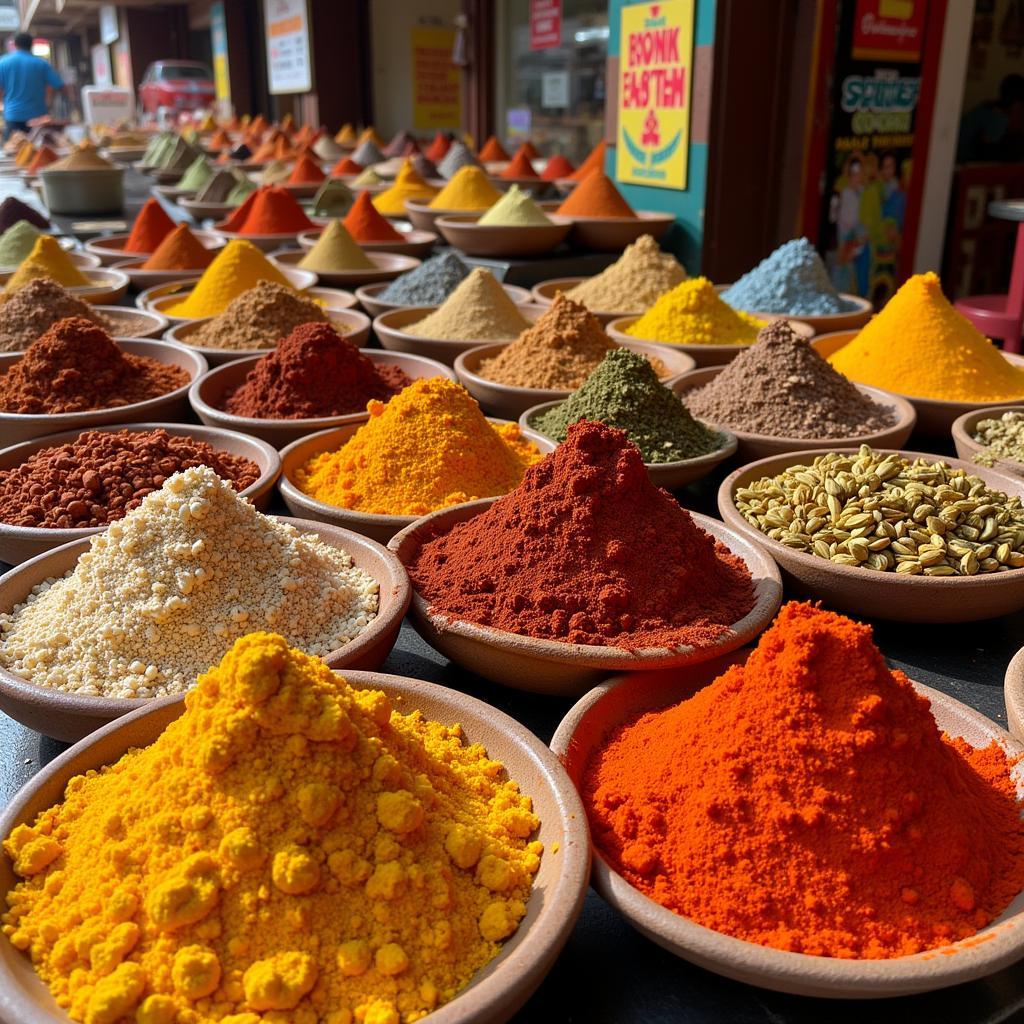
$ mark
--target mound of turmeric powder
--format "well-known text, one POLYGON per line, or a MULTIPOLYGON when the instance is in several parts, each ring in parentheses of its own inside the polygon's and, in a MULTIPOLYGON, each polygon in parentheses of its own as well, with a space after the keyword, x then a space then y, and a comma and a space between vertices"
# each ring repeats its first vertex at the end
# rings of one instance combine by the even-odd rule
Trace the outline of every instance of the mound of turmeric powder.
POLYGON ((529 837, 539 825, 528 799, 479 745, 465 745, 459 728, 396 712, 384 692, 353 690, 321 661, 288 647, 280 635, 255 633, 243 637, 185 698, 185 710, 150 747, 130 751, 112 766, 71 779, 62 802, 13 830, 2 846, 23 879, 10 893, 2 931, 27 954, 61 1006, 83 1024, 115 1024, 129 1018, 141 1024, 408 1024, 453 998, 518 927, 542 851, 529 837))

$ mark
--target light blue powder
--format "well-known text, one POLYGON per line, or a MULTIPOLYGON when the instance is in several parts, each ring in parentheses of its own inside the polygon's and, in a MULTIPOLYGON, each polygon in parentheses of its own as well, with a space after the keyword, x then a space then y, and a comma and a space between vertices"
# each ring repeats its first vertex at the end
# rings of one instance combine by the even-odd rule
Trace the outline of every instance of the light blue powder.
POLYGON ((733 308, 741 311, 816 316, 846 312, 855 307, 841 298, 829 279, 827 270, 819 254, 807 238, 798 238, 785 243, 722 293, 720 297, 733 308))

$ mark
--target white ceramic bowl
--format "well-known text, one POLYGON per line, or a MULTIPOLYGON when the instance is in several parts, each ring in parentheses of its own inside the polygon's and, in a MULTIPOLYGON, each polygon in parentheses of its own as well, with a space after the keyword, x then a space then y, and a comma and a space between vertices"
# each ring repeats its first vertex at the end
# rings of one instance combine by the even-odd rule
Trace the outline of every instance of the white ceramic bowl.
MULTIPOLYGON (((354 288, 360 285, 383 281, 389 281, 418 267, 422 263, 418 258, 387 252, 374 252, 366 251, 365 256, 374 265, 374 269, 364 269, 336 271, 311 270, 322 284, 344 288, 354 288)), ((270 258, 280 269, 308 269, 298 267, 299 262, 306 257, 311 250, 303 249, 282 249, 272 254, 270 258)))

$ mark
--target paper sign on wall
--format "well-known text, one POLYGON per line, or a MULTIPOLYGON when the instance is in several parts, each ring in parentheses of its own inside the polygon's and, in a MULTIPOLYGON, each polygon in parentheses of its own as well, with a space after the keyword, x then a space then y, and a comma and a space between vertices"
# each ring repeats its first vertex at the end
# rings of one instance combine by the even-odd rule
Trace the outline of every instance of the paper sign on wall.
POLYGON ((458 128, 461 123, 461 78, 459 68, 454 64, 452 55, 455 38, 455 29, 414 26, 411 31, 413 94, 413 128, 420 129, 458 128))
POLYGON ((312 66, 311 62, 307 5, 306 0, 264 0, 265 26, 269 90, 271 94, 277 95, 307 92, 312 89, 312 66))
POLYGON ((535 51, 561 46, 562 28, 561 0, 530 0, 529 12, 530 50, 535 51))
POLYGON ((694 17, 695 0, 667 0, 661 3, 643 3, 626 6, 621 10, 616 177, 619 182, 685 190, 687 182, 694 17))

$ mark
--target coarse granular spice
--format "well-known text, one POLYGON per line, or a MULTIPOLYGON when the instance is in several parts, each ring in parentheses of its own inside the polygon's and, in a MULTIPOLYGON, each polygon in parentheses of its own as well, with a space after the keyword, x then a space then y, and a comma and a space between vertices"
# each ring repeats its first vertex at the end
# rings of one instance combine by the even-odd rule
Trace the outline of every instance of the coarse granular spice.
POLYGON ((556 213, 560 215, 602 219, 623 218, 636 218, 636 214, 619 192, 612 181, 600 170, 595 170, 585 176, 560 205, 556 213))
POLYGON ((982 749, 940 731, 928 703, 901 671, 888 669, 868 626, 808 604, 787 603, 744 664, 734 666, 687 700, 642 714, 616 729, 590 759, 581 786, 596 847, 625 880, 662 906, 717 932, 762 945, 815 956, 865 960, 901 957, 950 946, 991 923, 1024 886, 1024 832, 1011 759, 995 740, 982 749))
POLYGON ((422 305, 440 305, 470 273, 468 266, 454 252, 448 251, 430 258, 414 269, 398 277, 377 295, 378 300, 399 305, 417 306, 422 305))
POLYGON ((327 179, 323 182, 315 194, 312 204, 312 212, 315 216, 336 218, 345 217, 355 202, 355 197, 352 191, 343 181, 327 179))
POLYGON ((259 513, 210 468, 202 465, 173 475, 137 508, 91 539, 89 549, 66 576, 41 583, 30 601, 0 615, 0 665, 38 685, 91 696, 150 697, 183 692, 241 636, 256 629, 274 629, 308 653, 323 656, 348 644, 377 615, 379 584, 355 565, 347 552, 259 513))
POLYGON ((491 273, 486 268, 474 268, 435 311, 405 328, 407 333, 422 337, 444 339, 493 341, 512 340, 530 326, 511 299, 491 273))
POLYGON ((431 721, 411 705, 399 712, 385 692, 354 690, 321 661, 294 651, 280 635, 257 631, 241 639, 199 679, 180 716, 148 747, 130 750, 115 764, 72 779, 62 801, 5 836, 4 849, 21 881, 12 889, 2 928, 16 949, 23 949, 70 1018, 90 1024, 189 1022, 193 1024, 395 1024, 419 1021, 452 998, 495 956, 523 918, 543 851, 530 798, 479 743, 468 743, 460 726, 431 721))
POLYGON ((240 492, 255 483, 261 474, 258 465, 246 457, 216 449, 203 440, 168 433, 165 429, 138 431, 127 428, 115 430, 91 430, 82 432, 75 440, 39 450, 11 469, 0 469, 0 521, 16 526, 58 529, 101 527, 124 517, 176 472, 202 465, 208 466, 240 492))
POLYGON ((344 226, 355 240, 360 243, 369 242, 401 242, 405 240, 404 235, 395 229, 376 209, 368 192, 361 191, 344 218, 344 226))
POLYGON ((47 278, 38 278, 6 297, 0 306, 0 351, 8 352, 25 350, 50 327, 58 321, 70 318, 84 319, 113 334, 113 328, 109 320, 93 306, 73 295, 55 282, 47 278))
POLYGON ((972 455, 973 461, 985 466, 994 467, 1002 460, 1024 463, 1024 409, 1020 412, 1006 411, 997 418, 989 418, 978 421, 973 430, 973 440, 985 446, 980 450, 972 455))
POLYGON ((349 233, 341 221, 333 219, 321 232, 313 248, 306 252, 297 264, 301 268, 321 272, 339 272, 351 270, 375 270, 377 265, 372 262, 349 233))
POLYGON ((0 203, 0 231, 5 231, 19 221, 25 220, 42 231, 50 230, 50 223, 47 217, 37 209, 10 195, 0 203))
POLYGON ((188 384, 191 377, 185 368, 147 357, 122 352, 102 328, 87 320, 70 318, 52 324, 0 378, 0 411, 25 415, 56 414, 121 407, 164 395, 188 384))
POLYGON ((385 404, 376 400, 368 404, 369 419, 339 450, 320 453, 296 471, 295 483, 305 493, 322 502, 373 514, 417 516, 469 500, 506 493, 519 483, 527 466, 542 458, 537 448, 523 437, 516 423, 493 425, 486 420, 474 399, 459 384, 441 377, 418 379, 385 404))
POLYGON ((911 460, 896 452, 878 452, 863 444, 856 453, 823 452, 808 465, 797 464, 737 488, 733 497, 736 508, 753 526, 788 548, 845 566, 874 571, 941 577, 996 573, 1024 568, 1024 505, 1018 495, 1008 496, 976 476, 925 455, 911 460))
POLYGON ((314 322, 328 323, 328 318, 323 309, 312 300, 304 297, 288 287, 269 281, 260 281, 231 301, 224 312, 199 326, 194 332, 181 338, 181 343, 204 348, 243 350, 272 348, 299 325, 314 322))
POLYGON ((595 422, 572 424, 566 440, 527 473, 521 485, 488 509, 424 544, 408 568, 417 591, 427 600, 432 614, 543 639, 632 650, 689 645, 703 647, 719 643, 754 606, 753 582, 744 562, 700 528, 670 494, 652 485, 638 449, 619 431, 595 422))
POLYGON ((433 209, 474 212, 486 210, 498 201, 502 194, 491 184, 484 170, 474 165, 469 165, 459 169, 440 192, 433 196, 428 205, 433 209))
POLYGON ((707 454, 722 447, 724 439, 722 434, 696 421, 673 391, 661 384, 651 363, 642 356, 626 349, 617 349, 609 352, 597 367, 567 400, 531 419, 530 426, 559 443, 565 440, 570 425, 583 420, 598 422, 624 431, 629 440, 639 448, 645 463, 654 464, 684 460, 707 454))
POLYGON ((338 416, 364 411, 369 400, 387 400, 410 383, 410 379, 398 366, 390 364, 379 365, 341 337, 326 323, 307 323, 297 327, 268 354, 259 359, 239 386, 227 396, 224 407, 227 412, 242 417, 264 419, 297 419, 338 416))
POLYGON ((135 220, 124 246, 124 255, 148 255, 154 252, 162 241, 174 229, 175 224, 156 199, 152 198, 146 200, 135 220))
POLYGON ((31 281, 46 278, 66 287, 80 287, 89 285, 89 280, 78 268, 69 255, 51 235, 41 235, 35 242, 29 255, 21 264, 5 285, 4 290, 8 295, 14 293, 31 281))
POLYGON ((777 320, 761 329, 753 346, 741 352, 705 385, 686 393, 686 403, 692 414, 734 430, 775 437, 842 439, 879 432, 895 423, 894 407, 875 402, 829 365, 785 320, 777 320))
MULTIPOLYGON (((478 371, 481 376, 511 386, 566 391, 576 389, 617 345, 604 331, 599 320, 584 306, 559 293, 550 307, 531 325, 521 332, 514 341, 495 356, 482 360, 478 371)), ((658 374, 665 369, 659 360, 658 374)))
POLYGON ((683 345, 750 345, 756 340, 758 331, 766 325, 766 321, 755 318, 746 313, 735 311, 718 297, 712 284, 706 277, 687 279, 662 296, 630 326, 625 329, 625 333, 640 339, 683 345))
POLYGON ((687 277, 685 269, 674 256, 661 250, 652 236, 645 234, 626 247, 619 259, 595 276, 584 280, 566 293, 569 298, 582 303, 593 311, 627 313, 643 313, 662 295, 684 281, 687 277))
POLYGON ((171 231, 140 267, 144 270, 198 270, 207 268, 214 258, 215 252, 205 247, 185 224, 180 224, 171 231))
POLYGON ((522 189, 514 183, 480 218, 477 223, 483 226, 549 226, 553 223, 535 201, 529 191, 522 189))
POLYGON ((931 272, 910 277, 881 311, 852 340, 830 356, 828 361, 839 371, 854 381, 916 397, 961 402, 994 402, 1024 397, 1024 370, 1006 360, 1000 350, 945 298, 938 276, 931 272))

